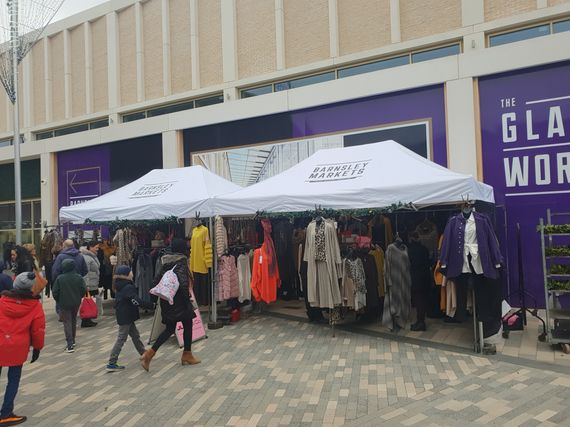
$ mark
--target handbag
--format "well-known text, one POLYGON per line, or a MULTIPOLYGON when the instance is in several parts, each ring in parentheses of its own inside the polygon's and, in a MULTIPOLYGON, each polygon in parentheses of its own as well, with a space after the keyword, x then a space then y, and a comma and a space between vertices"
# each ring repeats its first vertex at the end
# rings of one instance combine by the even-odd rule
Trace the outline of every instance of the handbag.
POLYGON ((84 320, 97 318, 97 306, 95 300, 91 296, 89 292, 87 292, 86 296, 84 296, 81 302, 79 310, 79 314, 80 318, 84 320))
POLYGON ((170 306, 174 304, 173 299, 179 287, 179 281, 177 276, 174 270, 176 268, 176 264, 172 269, 165 272, 157 285, 149 290, 150 294, 154 295, 169 302, 170 306))

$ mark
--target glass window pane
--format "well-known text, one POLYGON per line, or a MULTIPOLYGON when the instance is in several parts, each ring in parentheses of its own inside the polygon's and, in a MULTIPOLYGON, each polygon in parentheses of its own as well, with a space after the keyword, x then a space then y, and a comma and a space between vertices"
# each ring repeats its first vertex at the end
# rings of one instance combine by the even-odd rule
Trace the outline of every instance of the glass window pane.
POLYGON ((150 117, 162 115, 184 110, 193 109, 194 107, 194 101, 189 102, 171 105, 160 107, 147 111, 147 117, 150 117))
POLYGON ((1 140, 0 143, 0 147, 6 147, 12 145, 12 140, 11 138, 9 139, 1 140))
POLYGON ((125 123, 128 122, 142 119, 146 118, 146 113, 143 111, 139 112, 137 112, 123 115, 121 120, 125 123))
POLYGON ((33 214, 34 228, 41 228, 41 202, 39 201, 34 201, 33 204, 33 214))
POLYGON ((550 25, 546 24, 535 27, 529 28, 498 35, 491 36, 489 40, 489 45, 492 47, 524 40, 538 37, 550 34, 550 25))
POLYGON ((15 204, 11 203, 12 204, 0 204, 0 229, 15 229, 15 204))
POLYGON ((412 63, 421 62, 458 54, 460 53, 460 47, 458 43, 454 45, 448 46, 421 52, 413 53, 412 56, 412 63))
POLYGON ((22 202, 22 224, 23 228, 31 228, 31 222, 32 206, 31 202, 22 202))
POLYGON ((89 124, 85 123, 79 125, 68 127, 62 129, 58 129, 54 130, 54 136, 61 136, 84 131, 88 130, 88 125, 89 124))
POLYGON ((301 78, 284 82, 276 83, 275 86, 275 91, 279 91, 284 90, 297 88, 327 81, 334 80, 335 78, 335 71, 325 73, 301 78))
POLYGON ((554 33, 558 33, 568 31, 570 31, 570 20, 564 20, 566 21, 555 22, 553 25, 553 31, 554 33))
POLYGON ((22 232, 22 241, 24 244, 28 243, 32 243, 33 235, 33 234, 32 230, 27 230, 23 229, 22 232))
POLYGON ((240 94, 241 98, 245 98, 257 96, 269 93, 272 93, 273 89, 272 90, 272 85, 265 85, 267 86, 263 86, 254 88, 250 88, 241 90, 240 94))
POLYGON ((37 140, 41 140, 51 138, 53 137, 53 131, 48 131, 46 132, 36 133, 35 135, 35 139, 37 140))
POLYGON ((216 104, 223 103, 223 95, 216 95, 218 96, 214 96, 195 100, 195 107, 197 108, 216 104))
POLYGON ((92 122, 89 124, 89 128, 91 129, 95 129, 109 126, 109 122, 108 118, 106 118, 104 119, 92 122))
POLYGON ((406 56, 402 56, 360 65, 343 69, 338 70, 338 77, 342 78, 351 76, 380 70, 395 67, 409 64, 409 55, 404 55, 406 56))

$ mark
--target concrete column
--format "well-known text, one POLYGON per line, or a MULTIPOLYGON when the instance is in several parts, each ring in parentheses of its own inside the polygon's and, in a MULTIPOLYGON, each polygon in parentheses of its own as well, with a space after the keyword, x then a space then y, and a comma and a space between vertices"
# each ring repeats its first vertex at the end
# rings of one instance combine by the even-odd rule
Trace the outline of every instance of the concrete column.
POLYGON ((275 0, 276 42, 276 70, 282 70, 286 67, 285 60, 285 40, 284 17, 284 7, 283 0, 275 0))
POLYGON ((339 37, 338 14, 338 5, 337 0, 329 0, 328 11, 329 9, 329 26, 330 48, 330 57, 333 58, 338 57, 340 48, 339 45, 339 37))
POLYGON ((33 120, 32 97, 32 78, 33 62, 31 53, 24 57, 22 64, 22 74, 23 92, 21 98, 23 102, 23 118, 22 125, 24 130, 32 126, 33 120))
POLYGON ((391 43, 397 43, 401 41, 401 36, 400 13, 400 4, 399 0, 390 0, 390 9, 391 31, 391 43))
POLYGON ((464 27, 477 24, 484 22, 484 0, 461 0, 462 22, 462 26, 464 27))
POLYGON ((49 37, 45 37, 43 47, 44 45, 44 63, 45 77, 44 81, 45 97, 45 119, 46 123, 50 123, 53 119, 52 106, 52 79, 51 60, 50 55, 51 51, 50 46, 51 42, 49 37))
POLYGON ((240 99, 239 98, 239 91, 236 87, 233 87, 229 88, 225 88, 223 92, 224 94, 224 102, 229 102, 240 99))
POLYGON ((465 78, 463 79, 448 81, 445 85, 446 124, 447 132, 448 166, 451 170, 462 173, 469 174, 477 178, 478 174, 477 131, 478 124, 476 124, 476 109, 474 91, 473 78, 465 78))
POLYGON ((137 84, 137 102, 142 102, 145 98, 144 68, 143 25, 142 5, 141 2, 135 2, 135 21, 136 43, 136 52, 137 84))
POLYGON ((199 58, 200 54, 199 50, 198 33, 198 0, 190 0, 190 29, 191 37, 190 41, 191 45, 191 57, 192 85, 192 89, 200 89, 200 69, 199 58))
POLYGON ((86 92, 85 103, 86 101, 85 108, 86 114, 91 114, 93 111, 93 67, 92 44, 92 37, 91 24, 88 20, 83 24, 84 30, 84 41, 85 63, 85 94, 86 92))
POLYGON ((108 67, 108 97, 109 109, 117 108, 120 104, 120 67, 119 36, 119 27, 118 14, 114 11, 106 15, 107 41, 108 67))
POLYGON ((237 34, 236 9, 235 0, 226 0, 221 3, 222 40, 223 75, 223 82, 231 82, 237 80, 237 34))
POLYGON ((55 155, 51 153, 42 153, 40 156, 41 202, 41 221, 46 223, 49 225, 56 224, 58 219, 57 206, 58 193, 57 192, 57 178, 55 162, 55 155))
POLYGON ((162 144, 163 164, 163 168, 176 168, 184 166, 183 155, 183 135, 182 131, 166 131, 162 133, 162 144))
POLYGON ((162 36, 163 44, 162 42, 163 56, 163 93, 165 97, 171 94, 171 55, 170 32, 170 15, 169 0, 162 0, 162 36))
POLYGON ((63 31, 64 51, 64 94, 65 114, 65 118, 68 119, 72 117, 72 85, 71 62, 71 45, 70 32, 68 28, 63 31))

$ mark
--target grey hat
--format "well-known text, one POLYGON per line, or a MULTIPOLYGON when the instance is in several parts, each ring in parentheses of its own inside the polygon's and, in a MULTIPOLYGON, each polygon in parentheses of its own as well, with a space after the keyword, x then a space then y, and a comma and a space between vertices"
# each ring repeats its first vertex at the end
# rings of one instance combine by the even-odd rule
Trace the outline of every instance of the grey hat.
POLYGON ((15 279, 13 285, 14 289, 27 290, 31 290, 35 282, 36 277, 34 272, 23 272, 18 275, 15 279))

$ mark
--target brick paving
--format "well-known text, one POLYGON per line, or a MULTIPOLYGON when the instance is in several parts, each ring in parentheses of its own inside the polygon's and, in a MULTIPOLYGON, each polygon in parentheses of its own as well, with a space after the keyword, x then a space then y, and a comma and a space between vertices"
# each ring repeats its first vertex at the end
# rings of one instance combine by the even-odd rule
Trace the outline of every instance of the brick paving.
MULTIPOLYGON (((116 334, 116 325, 109 309, 96 328, 78 329, 77 350, 72 354, 64 353, 63 329, 54 316, 52 300, 45 304, 48 319, 46 346, 37 363, 24 366, 21 389, 16 402, 16 412, 29 416, 27 425, 48 426, 153 426, 157 425, 222 426, 342 426, 415 425, 430 426, 482 425, 537 426, 570 425, 570 372, 545 370, 465 353, 459 353, 399 342, 338 330, 334 339, 327 327, 264 316, 255 316, 219 330, 209 332, 209 338, 195 344, 193 350, 204 362, 198 366, 180 366, 180 351, 174 339, 163 346, 151 364, 151 373, 147 373, 138 365, 138 355, 128 340, 118 363, 128 366, 123 372, 107 373, 104 368, 116 334)), ((137 323, 144 339, 149 335, 152 318, 148 316, 137 323)), ((5 387, 3 375, 0 387, 5 387)))

